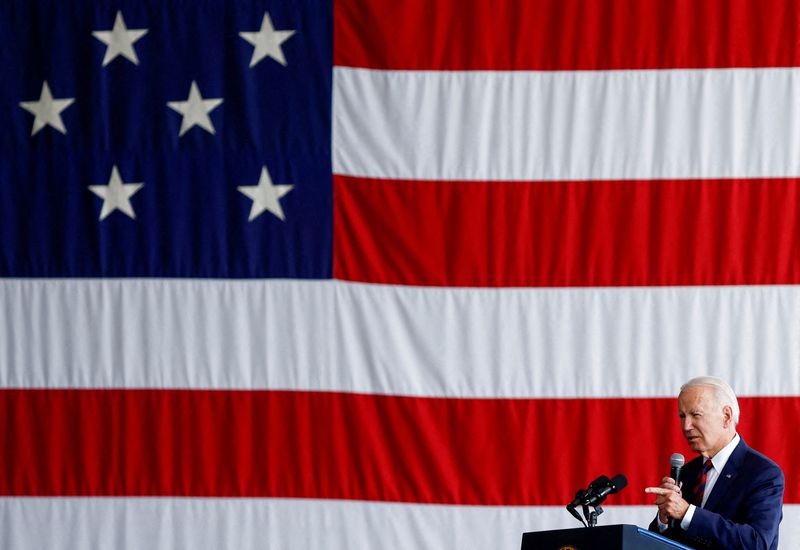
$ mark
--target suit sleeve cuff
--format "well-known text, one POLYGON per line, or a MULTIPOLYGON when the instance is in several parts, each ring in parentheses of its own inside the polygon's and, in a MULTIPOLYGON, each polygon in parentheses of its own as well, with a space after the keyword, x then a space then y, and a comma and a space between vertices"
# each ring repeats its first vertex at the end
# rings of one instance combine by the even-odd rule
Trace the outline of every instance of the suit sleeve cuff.
POLYGON ((681 519, 680 527, 684 530, 688 530, 690 524, 692 520, 694 513, 696 509, 696 505, 690 504, 682 520, 681 519))

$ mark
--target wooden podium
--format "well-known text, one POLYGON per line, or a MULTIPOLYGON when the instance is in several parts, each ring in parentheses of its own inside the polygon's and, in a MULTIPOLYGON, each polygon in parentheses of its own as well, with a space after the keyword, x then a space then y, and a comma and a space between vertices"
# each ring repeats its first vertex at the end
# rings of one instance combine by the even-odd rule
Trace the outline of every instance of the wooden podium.
POLYGON ((691 548, 666 538, 661 535, 633 525, 612 525, 608 526, 531 532, 523 533, 521 550, 662 550, 675 549, 692 550, 691 548))

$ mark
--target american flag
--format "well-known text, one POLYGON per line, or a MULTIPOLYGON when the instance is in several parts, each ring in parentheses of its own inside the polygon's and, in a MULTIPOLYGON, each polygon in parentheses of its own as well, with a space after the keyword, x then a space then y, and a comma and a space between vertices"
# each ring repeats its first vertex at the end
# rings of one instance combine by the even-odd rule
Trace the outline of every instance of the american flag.
POLYGON ((672 452, 691 454, 680 435, 675 399, 680 383, 703 373, 725 377, 742 398, 741 436, 783 466, 787 481, 780 547, 800 547, 800 447, 800 70, 800 11, 793 0, 501 0, 165 1, 7 0, 0 8, 0 144, 0 548, 516 548, 524 531, 578 526, 563 506, 594 477, 624 473, 629 487, 609 499, 600 523, 649 524, 656 510, 643 490, 667 473, 672 452))

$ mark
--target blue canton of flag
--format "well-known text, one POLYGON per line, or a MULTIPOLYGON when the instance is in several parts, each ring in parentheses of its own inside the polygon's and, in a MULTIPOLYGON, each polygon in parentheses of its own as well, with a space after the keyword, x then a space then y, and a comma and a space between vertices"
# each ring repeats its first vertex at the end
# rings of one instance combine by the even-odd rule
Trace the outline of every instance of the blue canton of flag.
POLYGON ((0 27, 5 46, 0 54, 0 123, 4 128, 0 169, 0 275, 12 277, 111 277, 327 278, 331 276, 331 4, 323 2, 113 2, 17 0, 3 3, 0 27))

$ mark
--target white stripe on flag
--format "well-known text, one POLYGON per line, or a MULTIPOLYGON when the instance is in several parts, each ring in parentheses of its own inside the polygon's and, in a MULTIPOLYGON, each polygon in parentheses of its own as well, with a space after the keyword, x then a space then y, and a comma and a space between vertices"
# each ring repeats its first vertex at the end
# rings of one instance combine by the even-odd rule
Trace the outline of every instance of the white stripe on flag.
POLYGON ((741 396, 799 395, 800 383, 800 286, 503 289, 402 287, 322 281, 116 280, 4 280, 0 281, 0 334, 9 336, 0 340, 0 388, 177 388, 317 390, 442 397, 616 397, 674 396, 681 383, 693 376, 708 373, 728 379, 741 396))
POLYGON ((800 68, 546 72, 456 71, 388 71, 335 67, 333 93, 333 164, 335 173, 365 177, 431 180, 562 180, 798 177, 800 171, 800 68))
MULTIPOLYGON (((88 498, 0 498, 0 546, 17 550, 80 548, 84 550, 113 548, 118 550, 146 548, 153 550, 177 548, 207 549, 232 548, 243 550, 260 548, 291 549, 323 548, 330 549, 375 548, 443 548, 478 549, 519 548, 523 531, 579 527, 578 522, 561 507, 474 507, 315 500, 260 499, 88 498)), ((600 519, 600 525, 626 523, 646 527, 655 514, 652 506, 608 506, 600 519)), ((781 531, 780 548, 797 548, 800 544, 800 505, 786 505, 781 531)))

